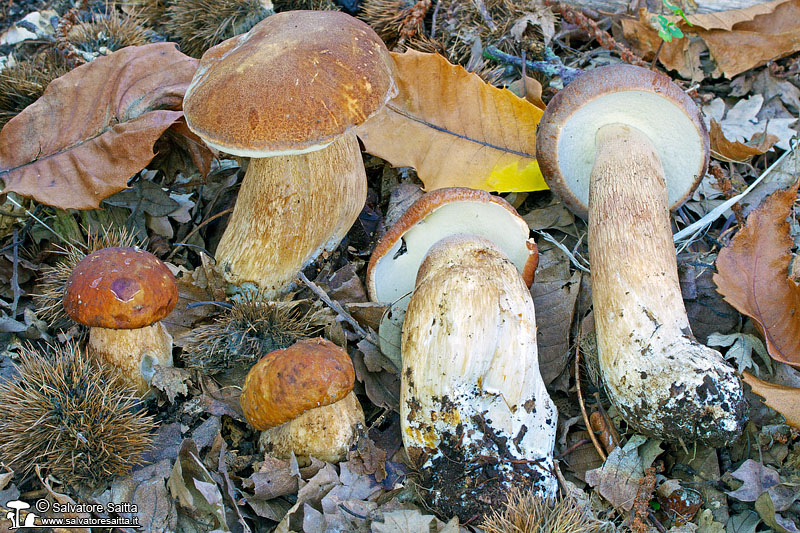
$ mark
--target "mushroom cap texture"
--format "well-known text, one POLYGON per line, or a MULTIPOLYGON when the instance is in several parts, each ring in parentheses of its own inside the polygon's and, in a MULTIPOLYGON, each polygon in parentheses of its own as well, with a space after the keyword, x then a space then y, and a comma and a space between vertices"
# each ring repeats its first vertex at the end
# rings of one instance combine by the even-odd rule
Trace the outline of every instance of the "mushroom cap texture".
MULTIPOLYGON (((520 227, 520 233, 527 236, 528 228, 527 224, 510 204, 502 198, 491 194, 485 191, 461 187, 451 187, 433 190, 425 194, 409 207, 406 211, 385 234, 375 248, 370 258, 366 275, 366 282, 370 297, 374 301, 378 301, 378 285, 382 281, 377 279, 376 270, 378 263, 385 259, 407 232, 440 208, 452 203, 463 202, 465 206, 469 202, 492 204, 508 211, 509 221, 520 227)), ((520 269, 523 280, 528 287, 532 284, 535 271, 538 265, 538 249, 533 241, 522 239, 529 253, 524 264, 520 269)), ((509 232, 498 224, 487 225, 481 235, 488 236, 499 231, 503 236, 508 236, 509 232)), ((467 231, 461 226, 454 226, 443 232, 442 237, 456 233, 463 233, 467 231)), ((409 293, 413 288, 413 281, 416 275, 416 268, 410 275, 409 293)), ((421 262, 428 250, 424 250, 420 257, 421 262)), ((507 249, 506 254, 512 255, 507 249)))
POLYGON ((72 320, 86 326, 116 329, 136 329, 150 325, 167 316, 174 308, 178 300, 178 292, 175 278, 165 263, 150 253, 137 248, 123 247, 103 248, 90 254, 77 264, 67 282, 63 302, 65 310, 72 320))
POLYGON ((311 151, 322 147, 379 111, 398 92, 393 79, 394 63, 385 45, 367 24, 344 13, 333 11, 305 11, 297 10, 271 15, 256 25, 247 33, 230 39, 208 50, 202 57, 192 82, 185 95, 183 109, 189 128, 209 144, 223 151, 237 155, 255 157, 311 151))
POLYGON ((700 110, 688 95, 667 76, 644 68, 626 64, 619 64, 596 68, 583 74, 557 93, 548 105, 537 128, 537 159, 547 183, 569 208, 584 219, 588 217, 588 186, 595 153, 595 135, 598 129, 606 124, 621 123, 635 127, 647 135, 655 146, 665 171, 670 209, 675 209, 689 198, 706 172, 709 158, 709 138, 700 110))
POLYGON ((270 352, 251 368, 245 380, 240 401, 245 417, 252 427, 262 431, 285 423, 311 409, 331 404, 344 398, 353 388, 355 377, 352 361, 346 351, 322 337, 300 341, 287 348, 270 352))

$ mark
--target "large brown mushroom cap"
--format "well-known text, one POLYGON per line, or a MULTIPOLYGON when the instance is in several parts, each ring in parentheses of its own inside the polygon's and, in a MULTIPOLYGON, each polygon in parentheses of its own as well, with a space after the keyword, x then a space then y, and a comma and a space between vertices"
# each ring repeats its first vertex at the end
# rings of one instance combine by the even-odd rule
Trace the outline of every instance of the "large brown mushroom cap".
POLYGON ((351 359, 343 349, 322 337, 298 342, 288 348, 270 352, 251 368, 245 380, 240 401, 246 419, 255 429, 264 430, 284 424, 309 410, 339 401, 352 391, 355 375, 351 359))
POLYGON ((706 172, 709 154, 709 137, 699 109, 687 95, 665 75, 639 67, 626 64, 618 64, 587 71, 557 93, 548 105, 538 127, 537 136, 537 160, 549 186, 573 212, 586 219, 588 215, 589 177, 595 160, 596 149, 595 135, 602 126, 617 123, 631 126, 644 133, 654 144, 666 177, 670 210, 676 208, 688 199, 706 172))
POLYGON ((178 292, 174 276, 165 264, 152 254, 137 248, 113 247, 99 250, 85 257, 74 269, 67 283, 63 302, 65 310, 72 320, 87 326, 115 329, 138 329, 152 324, 167 316, 177 304, 178 292))
POLYGON ((225 152, 247 157, 260 157, 318 149, 375 114, 397 91, 392 77, 394 63, 385 45, 368 25, 344 13, 332 11, 289 11, 270 16, 252 28, 248 33, 228 40, 208 50, 202 58, 193 80, 185 95, 184 111, 188 126, 210 145, 225 152))

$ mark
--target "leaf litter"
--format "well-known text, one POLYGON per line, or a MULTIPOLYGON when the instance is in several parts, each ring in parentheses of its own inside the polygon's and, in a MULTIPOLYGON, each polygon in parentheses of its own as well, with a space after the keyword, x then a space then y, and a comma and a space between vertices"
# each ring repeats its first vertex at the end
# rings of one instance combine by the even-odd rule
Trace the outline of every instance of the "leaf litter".
MULTIPOLYGON (((57 117, 26 111, 15 122, 32 124, 0 134, 5 201, 0 210, 3 251, 0 255, 0 324, 8 324, 1 335, 0 370, 16 355, 20 341, 83 334, 73 325, 57 334, 40 320, 30 297, 44 267, 56 262, 56 245, 83 243, 89 229, 119 224, 150 238, 147 246, 169 261, 181 285, 181 305, 166 322, 176 338, 178 368, 156 369, 154 396, 148 406, 160 423, 145 465, 116 480, 106 491, 92 495, 45 478, 25 480, 6 472, 0 493, 15 498, 24 490, 44 489, 48 498, 138 503, 140 523, 148 529, 170 531, 474 531, 478 524, 460 524, 419 505, 414 488, 414 468, 405 457, 400 439, 398 366, 333 311, 324 334, 349 348, 357 373, 356 391, 367 413, 367 426, 345 462, 335 466, 314 460, 308 468, 258 452, 258 434, 245 424, 238 402, 240 378, 231 373, 213 378, 182 360, 191 330, 213 324, 227 300, 212 258, 243 171, 240 162, 208 150, 184 127, 179 100, 194 71, 192 60, 165 43, 98 57, 71 75, 82 80, 81 91, 57 93, 74 116, 86 116, 94 103, 105 100, 118 112, 116 121, 87 120, 53 147, 53 160, 108 134, 107 153, 92 152, 91 164, 73 171, 63 162, 51 173, 62 193, 42 193, 19 174, 42 163, 21 131, 35 131, 45 139, 64 130, 57 117), (121 68, 150 69, 154 50, 164 51, 168 74, 140 87, 137 104, 88 90, 121 68), (127 143, 124 133, 142 123, 126 165, 112 167, 109 157, 127 143), (100 181, 76 188, 96 167, 100 181), (3 151, 11 142, 25 149, 11 155, 3 151), (30 202, 12 191, 38 196, 30 202), (94 207, 81 213, 65 209, 94 207)), ((800 453, 797 434, 799 386, 782 361, 794 362, 783 347, 795 337, 765 318, 762 304, 754 314, 733 311, 713 290, 711 275, 726 277, 730 295, 748 290, 742 276, 725 271, 732 252, 762 286, 753 296, 781 317, 795 277, 793 259, 800 233, 791 212, 795 198, 786 192, 755 209, 771 191, 792 185, 790 167, 771 177, 773 189, 751 200, 756 229, 749 230, 730 214, 713 225, 706 237, 681 254, 683 292, 697 337, 719 346, 744 374, 753 389, 751 423, 742 440, 720 450, 672 447, 626 432, 625 423, 605 399, 601 385, 582 368, 583 400, 594 414, 605 404, 605 415, 628 439, 603 462, 591 444, 578 407, 573 366, 577 327, 590 305, 590 280, 569 259, 586 257, 586 227, 550 194, 516 182, 535 161, 534 130, 542 105, 559 89, 559 80, 510 68, 490 69, 481 55, 489 44, 519 54, 511 43, 529 39, 556 49, 581 69, 616 59, 591 39, 595 29, 572 22, 569 28, 550 8, 531 5, 508 25, 509 42, 492 41, 503 31, 493 17, 503 2, 484 0, 469 24, 495 24, 495 30, 460 34, 465 55, 497 89, 430 54, 414 52, 394 56, 410 87, 395 103, 395 137, 365 130, 361 138, 374 157, 367 165, 370 189, 367 208, 344 244, 305 273, 365 329, 375 328, 382 311, 368 303, 362 284, 365 260, 386 226, 387 199, 397 192, 464 183, 516 191, 506 196, 532 228, 560 244, 537 238, 543 258, 533 291, 539 315, 540 358, 560 414, 559 458, 565 487, 584 496, 590 513, 623 529, 634 525, 620 509, 637 509, 678 487, 700 487, 705 502, 692 523, 678 525, 665 510, 654 509, 653 516, 673 531, 796 531, 800 453), (495 125, 477 135, 447 113, 456 105, 472 119, 495 125), (474 104, 476 98, 501 98, 511 106, 495 116, 474 104), (437 89, 413 94, 413 79, 425 78, 437 89), (750 238, 755 259, 737 252, 737 240, 750 238), (495 149, 488 163, 476 157, 475 145, 495 149), (491 177, 498 160, 516 171, 491 177), (647 468, 665 468, 650 488, 647 468), (455 151, 444 148, 454 138, 464 141, 455 151), (769 258, 765 272, 751 266, 769 258), (506 85, 528 101, 501 90, 506 85), (763 330, 775 332, 762 345, 763 330)), ((704 179, 705 197, 717 202, 740 191, 792 144, 797 128, 799 62, 784 45, 787 32, 764 31, 765 25, 797 2, 773 2, 744 13, 716 15, 716 24, 701 18, 696 32, 718 61, 716 68, 733 82, 703 74, 689 93, 704 105, 720 170, 719 179, 704 179), (744 48, 727 57, 722 43, 732 38, 771 43, 750 57, 744 48), (766 53, 774 63, 748 71, 765 61, 766 53)), ((674 219, 681 227, 710 209, 694 199, 674 219)), ((418 28, 422 37, 433 38, 431 11, 418 28)), ((318 297, 302 287, 289 298, 312 303, 318 297)), ((456 33, 461 14, 439 12, 456 33)), ((675 40, 672 46, 689 47, 687 57, 703 53, 689 41, 675 40)), ((14 45, 24 53, 34 44, 22 40, 14 45)), ((682 65, 679 72, 697 76, 697 68, 682 65)), ((631 19, 611 17, 611 23, 625 27, 631 19)), ((661 62, 675 57, 665 44, 661 62)), ((593 356, 590 350, 581 356, 588 368, 593 356)))

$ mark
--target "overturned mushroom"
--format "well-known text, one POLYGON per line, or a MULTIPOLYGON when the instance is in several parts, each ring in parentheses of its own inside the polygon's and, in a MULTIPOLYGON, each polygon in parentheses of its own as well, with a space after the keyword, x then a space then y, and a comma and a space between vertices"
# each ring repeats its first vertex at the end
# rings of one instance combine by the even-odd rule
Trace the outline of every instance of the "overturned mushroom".
POLYGON ((601 371, 611 400, 637 430, 669 440, 699 441, 720 446, 740 435, 745 417, 742 385, 735 372, 716 351, 698 343, 691 332, 679 286, 669 212, 689 198, 707 169, 709 140, 698 109, 687 95, 664 75, 628 64, 598 68, 579 77, 554 97, 541 120, 537 135, 537 158, 552 190, 575 212, 588 220, 593 303, 601 371))
POLYGON ((246 419, 255 429, 263 431, 259 440, 259 448, 276 458, 287 459, 293 453, 304 463, 311 457, 335 463, 344 459, 349 448, 357 436, 357 429, 364 425, 364 415, 353 389, 355 374, 350 356, 340 347, 322 337, 300 341, 287 348, 273 351, 263 357, 247 374, 240 401, 246 419))
POLYGON ((139 248, 113 247, 99 250, 88 255, 76 265, 67 283, 63 301, 65 311, 74 321, 89 327, 88 351, 100 360, 119 369, 122 379, 135 386, 141 395, 149 391, 155 365, 172 366, 172 337, 160 321, 170 313, 178 302, 178 292, 174 276, 163 262, 153 255, 139 248))
POLYGON ((456 514, 464 520, 504 505, 507 491, 514 486, 525 486, 546 497, 554 496, 557 488, 552 457, 558 413, 546 390, 539 371, 534 305, 529 289, 508 257, 488 239, 471 235, 453 235, 434 244, 421 265, 403 325, 402 350, 401 420, 403 441, 411 459, 422 466, 423 497, 445 515, 456 514))
POLYGON ((527 285, 531 285, 538 260, 537 248, 529 236, 530 231, 526 223, 506 201, 483 191, 453 187, 434 190, 424 195, 411 206, 386 233, 374 250, 367 269, 366 280, 369 295, 373 301, 391 304, 391 310, 380 325, 380 349, 398 364, 400 359, 401 329, 407 304, 414 286, 419 267, 432 245, 444 237, 458 233, 464 233, 487 237, 500 247, 518 269, 527 285))
POLYGON ((545 495, 553 495, 556 488, 552 457, 557 416, 539 372, 534 308, 529 289, 539 257, 526 223, 506 201, 482 191, 454 188, 434 190, 420 198, 395 224, 376 247, 368 267, 367 282, 372 299, 395 303, 393 313, 401 312, 397 327, 402 327, 401 424, 404 444, 411 460, 420 466, 424 498, 445 515, 457 514, 464 519, 488 512, 493 506, 502 504, 508 487, 522 483, 545 495))
POLYGON ((366 24, 343 13, 332 11, 290 11, 269 16, 245 34, 228 40, 206 51, 184 98, 184 111, 188 127, 210 146, 227 153, 251 158, 229 222, 216 251, 217 264, 228 282, 238 286, 254 283, 269 298, 283 291, 301 269, 323 252, 335 249, 362 210, 366 197, 366 176, 354 127, 379 111, 397 91, 392 76, 394 64, 384 44, 366 24))

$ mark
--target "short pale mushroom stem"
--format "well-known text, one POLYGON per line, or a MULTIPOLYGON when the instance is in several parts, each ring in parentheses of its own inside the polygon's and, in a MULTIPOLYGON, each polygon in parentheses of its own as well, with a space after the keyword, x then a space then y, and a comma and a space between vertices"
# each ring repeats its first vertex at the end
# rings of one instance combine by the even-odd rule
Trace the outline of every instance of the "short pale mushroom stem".
POLYGON ((599 129, 596 138, 596 157, 589 184, 589 239, 594 315, 601 369, 607 389, 614 403, 633 426, 646 433, 669 439, 699 440, 714 445, 725 443, 741 431, 744 406, 741 384, 735 373, 718 352, 698 343, 692 335, 680 290, 676 258, 671 231, 664 171, 651 141, 646 135, 628 125, 610 124, 599 129))
POLYGON ((238 286, 250 282, 261 288, 267 298, 276 296, 289 285, 297 273, 321 253, 335 248, 358 217, 366 200, 367 182, 357 137, 349 132, 340 136, 325 148, 311 152, 251 159, 240 189, 234 211, 216 251, 218 266, 228 282, 238 286))
POLYGON ((356 439, 358 429, 364 427, 365 421, 363 411, 353 391, 337 402, 309 410, 294 419, 279 426, 263 431, 259 439, 259 448, 264 452, 279 459, 288 459, 293 451, 301 466, 310 464, 310 457, 333 463, 337 463, 345 459, 348 451, 356 439))
POLYGON ((89 353, 105 363, 117 367, 124 382, 136 388, 141 395, 150 391, 150 385, 154 372, 154 365, 169 367, 173 366, 172 351, 172 337, 160 321, 151 325, 136 329, 113 329, 97 327, 90 327, 88 347, 89 353))

